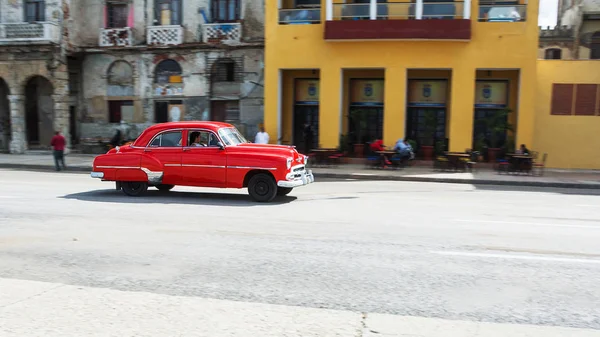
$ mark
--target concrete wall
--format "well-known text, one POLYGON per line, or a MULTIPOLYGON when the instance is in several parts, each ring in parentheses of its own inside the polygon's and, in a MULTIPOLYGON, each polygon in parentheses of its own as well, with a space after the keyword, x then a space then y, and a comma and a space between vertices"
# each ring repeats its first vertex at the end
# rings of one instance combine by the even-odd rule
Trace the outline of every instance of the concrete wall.
POLYGON ((537 94, 535 134, 532 150, 539 151, 541 155, 548 152, 548 167, 576 169, 600 169, 600 156, 598 152, 600 145, 600 138, 597 131, 600 130, 600 116, 562 116, 550 114, 553 83, 590 84, 600 84, 600 62, 579 60, 575 61, 539 60, 537 75, 537 94))

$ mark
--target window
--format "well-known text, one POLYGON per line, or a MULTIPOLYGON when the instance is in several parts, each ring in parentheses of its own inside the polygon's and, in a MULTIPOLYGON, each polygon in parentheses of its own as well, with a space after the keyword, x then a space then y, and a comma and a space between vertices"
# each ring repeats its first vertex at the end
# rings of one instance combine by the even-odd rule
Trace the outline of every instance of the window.
POLYGON ((561 59, 562 57, 562 50, 557 48, 550 48, 545 50, 545 59, 561 59))
POLYGON ((592 35, 591 39, 590 50, 590 59, 600 59, 600 32, 597 32, 592 35))
POLYGON ((169 59, 161 61, 156 67, 155 74, 155 82, 159 84, 178 83, 182 82, 181 78, 182 70, 180 66, 176 61, 169 59))
POLYGON ((193 147, 218 147, 219 140, 217 136, 213 133, 208 131, 200 130, 196 131, 194 130, 190 130, 188 140, 188 146, 193 147))
POLYGON ((182 138, 182 131, 173 131, 171 132, 165 132, 155 137, 150 146, 153 147, 178 147, 182 146, 181 142, 182 138))
POLYGON ((127 4, 123 2, 119 1, 109 1, 107 4, 107 28, 122 28, 127 27, 128 23, 128 15, 129 9, 127 4))
POLYGON ((237 145, 243 143, 248 143, 248 139, 247 141, 239 132, 236 128, 222 128, 218 131, 226 145, 237 145))
POLYGON ((134 106, 133 101, 109 101, 109 123, 120 123, 122 120, 129 121, 133 119, 133 112, 134 106))
POLYGON ((156 24, 161 25, 182 25, 182 0, 155 0, 156 7, 155 14, 156 24))
POLYGON ((212 0, 211 5, 211 9, 213 21, 218 22, 233 22, 241 19, 240 16, 240 0, 212 0))
POLYGON ((34 22, 38 22, 45 21, 45 0, 26 0, 24 9, 25 11, 25 21, 30 23, 34 22))
POLYGON ((229 60, 220 60, 215 64, 214 77, 215 82, 235 82, 235 61, 227 59, 229 60))

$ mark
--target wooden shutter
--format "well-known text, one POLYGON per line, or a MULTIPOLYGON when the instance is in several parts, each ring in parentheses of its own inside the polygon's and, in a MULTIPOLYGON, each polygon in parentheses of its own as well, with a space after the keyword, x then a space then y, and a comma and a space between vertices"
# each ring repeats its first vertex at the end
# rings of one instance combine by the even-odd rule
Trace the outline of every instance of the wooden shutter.
POLYGON ((555 83, 553 85, 551 103, 551 115, 572 115, 574 84, 559 84, 555 83))
POLYGON ((575 115, 590 116, 594 116, 596 113, 597 93, 598 87, 596 84, 577 84, 576 87, 575 112, 575 115))

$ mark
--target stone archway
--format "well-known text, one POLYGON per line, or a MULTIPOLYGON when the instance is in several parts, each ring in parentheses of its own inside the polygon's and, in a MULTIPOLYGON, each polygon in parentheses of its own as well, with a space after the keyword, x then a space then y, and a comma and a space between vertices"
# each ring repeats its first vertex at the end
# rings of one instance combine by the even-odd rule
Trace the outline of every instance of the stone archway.
POLYGON ((54 101, 52 96, 54 91, 53 87, 50 81, 41 76, 33 76, 27 83, 25 87, 25 125, 27 138, 27 142, 30 148, 37 146, 48 147, 52 137, 54 133, 54 101))
POLYGON ((10 146, 10 142, 12 138, 11 120, 9 99, 10 91, 8 86, 6 82, 0 77, 0 152, 9 151, 10 146))

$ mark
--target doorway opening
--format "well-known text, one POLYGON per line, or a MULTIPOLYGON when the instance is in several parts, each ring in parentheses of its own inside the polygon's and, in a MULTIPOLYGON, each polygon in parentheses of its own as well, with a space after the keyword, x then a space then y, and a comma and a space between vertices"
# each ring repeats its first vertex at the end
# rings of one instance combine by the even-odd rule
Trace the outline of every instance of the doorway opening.
POLYGON ((28 81, 25 88, 25 112, 27 141, 30 146, 49 145, 54 132, 53 119, 54 121, 54 102, 52 97, 53 91, 52 84, 46 78, 39 76, 35 76, 28 81))
POLYGON ((10 142, 12 138, 11 122, 10 113, 10 106, 9 102, 8 97, 10 93, 8 86, 4 80, 0 78, 0 152, 5 152, 9 151, 10 146, 10 142))

